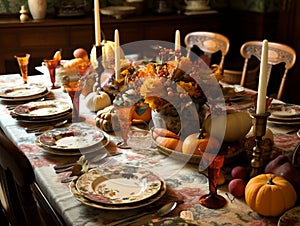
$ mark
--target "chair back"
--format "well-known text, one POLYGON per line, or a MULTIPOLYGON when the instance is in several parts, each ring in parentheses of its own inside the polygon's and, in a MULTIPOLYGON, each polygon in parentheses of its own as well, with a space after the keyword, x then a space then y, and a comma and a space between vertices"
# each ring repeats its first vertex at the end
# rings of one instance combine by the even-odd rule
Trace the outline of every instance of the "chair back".
MULTIPOLYGON (((284 88, 288 70, 294 66, 296 59, 296 53, 294 49, 287 45, 279 43, 273 42, 268 42, 268 81, 270 76, 271 70, 273 65, 276 65, 280 63, 285 63, 285 68, 284 73, 282 76, 278 92, 276 98, 280 100, 282 99, 283 90, 284 88)), ((245 85, 248 63, 249 59, 253 56, 257 58, 260 62, 261 58, 262 46, 262 41, 248 41, 241 46, 240 51, 241 55, 245 58, 242 74, 241 78, 240 85, 244 86, 245 85)))
POLYGON ((213 32, 197 31, 196 32, 192 32, 187 34, 185 37, 184 41, 187 49, 188 54, 187 52, 188 57, 190 57, 191 50, 193 46, 197 46, 200 50, 207 54, 211 57, 211 55, 219 51, 221 51, 221 59, 219 64, 219 68, 223 71, 224 61, 227 54, 229 50, 230 43, 228 38, 225 36, 221 34, 213 32))
MULTIPOLYGON (((41 192, 35 181, 35 176, 34 171, 30 162, 24 153, 0 130, 0 205, 1 209, 1 205, 6 218, 10 226, 30 226, 37 225, 41 226, 46 225, 65 225, 60 216, 54 210, 41 192)), ((0 219, 4 216, 0 215, 0 219)))

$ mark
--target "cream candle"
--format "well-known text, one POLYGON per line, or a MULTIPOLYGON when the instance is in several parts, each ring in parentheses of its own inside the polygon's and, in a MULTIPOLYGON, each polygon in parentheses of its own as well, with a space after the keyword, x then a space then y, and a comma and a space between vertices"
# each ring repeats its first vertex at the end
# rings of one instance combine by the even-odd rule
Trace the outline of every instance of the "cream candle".
POLYGON ((175 50, 180 50, 181 48, 180 33, 180 31, 178 30, 176 30, 175 37, 175 50))
POLYGON ((100 46, 101 44, 101 35, 100 18, 100 9, 99 0, 94 0, 94 18, 95 22, 94 20, 95 28, 95 44, 96 46, 100 46))
POLYGON ((120 68, 120 48, 119 37, 119 33, 117 29, 115 29, 114 37, 115 47, 115 79, 118 81, 120 79, 119 74, 120 76, 119 72, 120 68))
POLYGON ((263 114, 265 113, 266 105, 266 95, 267 91, 268 65, 268 42, 267 40, 263 40, 262 47, 261 59, 260 68, 259 78, 258 91, 257 106, 256 110, 256 114, 263 114))

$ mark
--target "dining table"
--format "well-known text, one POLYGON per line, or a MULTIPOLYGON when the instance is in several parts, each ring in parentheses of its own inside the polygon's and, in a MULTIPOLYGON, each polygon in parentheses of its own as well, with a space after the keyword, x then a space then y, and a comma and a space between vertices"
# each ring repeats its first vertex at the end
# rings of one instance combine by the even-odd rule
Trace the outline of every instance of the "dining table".
MULTIPOLYGON (((226 182, 218 187, 218 193, 226 199, 226 205, 219 209, 206 208, 199 203, 199 198, 209 192, 208 179, 204 174, 199 172, 198 164, 173 157, 162 152, 154 142, 147 148, 141 148, 138 143, 126 149, 118 148, 117 143, 122 139, 113 133, 104 132, 96 126, 96 112, 91 111, 84 107, 85 99, 81 95, 80 100, 80 115, 86 119, 81 122, 73 122, 69 120, 63 124, 56 126, 56 121, 52 121, 46 118, 37 122, 20 120, 10 113, 21 103, 15 101, 1 100, 0 109, 0 125, 5 134, 25 153, 34 169, 36 181, 42 192, 56 212, 60 215, 66 224, 71 226, 118 225, 113 223, 126 217, 133 216, 143 213, 154 213, 164 204, 171 201, 177 201, 177 207, 165 216, 141 217, 136 225, 166 225, 171 222, 176 225, 277 225, 280 217, 265 217, 252 210, 246 203, 244 197, 234 197, 228 190, 228 182, 230 178, 230 170, 241 163, 241 158, 236 158, 224 163, 222 170, 225 176, 226 182), (59 152, 52 152, 42 146, 37 142, 37 138, 44 134, 29 129, 51 125, 52 129, 59 128, 79 127, 82 131, 87 128, 102 132, 107 142, 98 150, 93 153, 93 157, 108 154, 104 159, 90 165, 92 171, 98 168, 104 170, 108 167, 119 166, 130 166, 148 170, 161 178, 165 187, 163 192, 150 201, 142 201, 127 205, 118 205, 100 204, 79 195, 74 181, 62 181, 70 176, 71 171, 56 173, 54 166, 79 160, 83 153, 63 154, 59 152)), ((280 125, 269 121, 267 127, 274 135, 273 149, 281 153, 292 152, 300 141, 296 131, 300 125, 280 125)), ((61 89, 50 89, 51 83, 48 76, 41 75, 29 75, 28 84, 35 83, 44 84, 49 88, 49 92, 39 99, 44 101, 49 100, 62 101, 72 105, 69 95, 61 89)), ((17 85, 23 82, 19 74, 0 75, 0 89, 17 85)), ((250 97, 247 101, 233 101, 228 104, 228 108, 244 110, 253 106, 253 101, 250 97)), ((283 103, 274 99, 272 103, 283 103)), ((246 89, 252 95, 255 91, 246 89)), ((134 221, 128 221, 128 225, 134 221)))

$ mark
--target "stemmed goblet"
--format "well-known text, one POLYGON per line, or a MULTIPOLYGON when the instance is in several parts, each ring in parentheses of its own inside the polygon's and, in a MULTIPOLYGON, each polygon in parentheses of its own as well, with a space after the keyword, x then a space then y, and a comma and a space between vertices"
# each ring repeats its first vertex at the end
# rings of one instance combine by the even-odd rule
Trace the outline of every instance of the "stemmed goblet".
POLYGON ((129 105, 118 105, 115 101, 114 103, 114 108, 115 108, 118 119, 118 120, 120 127, 121 136, 123 140, 122 142, 118 143, 118 147, 121 148, 125 149, 126 148, 130 148, 127 143, 128 137, 128 132, 129 134, 132 118, 133 110, 134 110, 133 106, 129 105))
POLYGON ((227 202, 225 198, 217 193, 217 185, 220 174, 221 167, 223 166, 224 161, 225 157, 224 154, 220 153, 210 153, 205 152, 202 157, 204 161, 208 161, 209 163, 207 170, 208 175, 207 175, 209 182, 209 193, 202 196, 201 196, 199 200, 201 205, 202 205, 208 208, 214 209, 218 209, 223 207, 226 203, 227 202))
POLYGON ((60 64, 60 60, 56 59, 44 59, 44 62, 46 66, 48 69, 50 75, 50 79, 52 83, 52 85, 51 89, 55 89, 60 88, 60 86, 56 86, 55 84, 56 80, 56 69, 59 64, 60 64))
POLYGON ((21 73, 24 84, 26 84, 28 80, 28 64, 29 62, 30 54, 26 53, 27 54, 18 54, 14 56, 17 59, 18 63, 21 73))
POLYGON ((73 108, 72 121, 75 122, 81 122, 85 120, 85 118, 81 117, 79 114, 79 102, 80 96, 83 86, 82 86, 80 78, 76 78, 78 79, 65 79, 63 83, 64 88, 70 97, 72 102, 73 108))

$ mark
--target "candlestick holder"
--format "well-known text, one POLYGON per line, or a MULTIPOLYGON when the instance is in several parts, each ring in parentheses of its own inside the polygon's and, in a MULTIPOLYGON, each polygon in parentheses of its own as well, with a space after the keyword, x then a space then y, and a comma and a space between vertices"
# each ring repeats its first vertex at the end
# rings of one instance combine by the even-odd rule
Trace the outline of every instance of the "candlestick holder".
POLYGON ((95 81, 94 88, 95 91, 99 89, 101 89, 101 74, 103 73, 104 69, 102 64, 101 55, 103 58, 102 53, 102 49, 104 45, 100 44, 102 45, 98 46, 95 45, 96 53, 96 58, 98 63, 98 67, 95 69, 96 75, 95 81))
POLYGON ((267 119, 270 115, 270 113, 266 112, 262 114, 257 114, 253 111, 249 112, 253 120, 253 127, 255 135, 255 145, 252 150, 252 154, 251 165, 252 169, 249 177, 253 177, 261 173, 262 173, 265 163, 264 158, 269 158, 270 156, 270 152, 268 153, 264 153, 264 149, 262 147, 262 137, 265 135, 266 131, 267 119))

